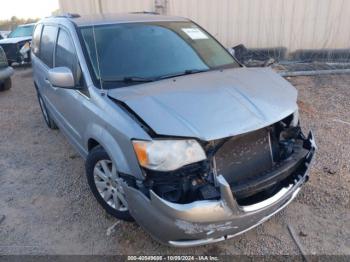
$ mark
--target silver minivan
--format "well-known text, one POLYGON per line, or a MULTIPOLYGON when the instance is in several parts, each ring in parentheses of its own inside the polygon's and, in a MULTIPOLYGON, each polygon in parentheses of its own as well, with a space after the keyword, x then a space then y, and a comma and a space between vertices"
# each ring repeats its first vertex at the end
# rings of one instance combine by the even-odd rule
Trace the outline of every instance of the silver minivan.
POLYGON ((117 218, 130 221, 134 220, 160 242, 172 246, 194 246, 217 242, 236 236, 260 224, 284 208, 296 197, 302 186, 308 179, 308 173, 316 148, 312 132, 306 136, 302 133, 299 123, 296 89, 269 68, 246 68, 236 61, 233 55, 207 32, 192 21, 183 18, 139 13, 137 14, 89 16, 70 15, 42 19, 35 27, 32 45, 32 57, 34 81, 43 116, 49 128, 59 128, 86 161, 86 175, 92 193, 105 210, 117 218))

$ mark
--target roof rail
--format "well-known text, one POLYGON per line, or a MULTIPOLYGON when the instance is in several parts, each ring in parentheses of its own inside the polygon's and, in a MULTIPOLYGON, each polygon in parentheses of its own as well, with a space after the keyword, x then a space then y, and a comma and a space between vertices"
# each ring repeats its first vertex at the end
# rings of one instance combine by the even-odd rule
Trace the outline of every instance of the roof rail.
POLYGON ((147 14, 160 15, 160 13, 151 11, 138 11, 136 12, 130 12, 130 14, 147 14))
POLYGON ((56 16, 53 16, 58 18, 60 17, 65 18, 77 18, 81 17, 79 14, 75 13, 64 13, 56 16))

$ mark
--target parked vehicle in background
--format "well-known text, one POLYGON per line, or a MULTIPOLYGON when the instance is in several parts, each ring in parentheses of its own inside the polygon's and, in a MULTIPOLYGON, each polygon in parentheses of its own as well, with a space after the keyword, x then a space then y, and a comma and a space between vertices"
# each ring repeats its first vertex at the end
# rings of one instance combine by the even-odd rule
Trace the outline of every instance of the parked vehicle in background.
POLYGON ((0 39, 3 39, 7 38, 11 31, 0 31, 0 39))
POLYGON ((11 76, 12 76, 14 72, 12 68, 9 65, 8 67, 8 63, 5 52, 4 51, 0 45, 0 91, 2 91, 10 89, 12 84, 11 81, 11 76))
POLYGON ((30 52, 30 48, 32 37, 32 35, 35 24, 27 24, 23 25, 20 25, 14 30, 9 34, 7 38, 0 40, 0 45, 4 50, 6 54, 8 61, 9 65, 15 62, 20 63, 29 62, 31 61, 30 52))
POLYGON ((37 25, 33 35, 32 54, 33 76, 42 113, 49 128, 59 128, 86 161, 86 174, 91 191, 105 210, 119 219, 130 220, 134 219, 158 241, 171 246, 194 246, 217 242, 236 236, 262 223, 288 205, 296 196, 308 178, 308 171, 316 149, 312 132, 305 136, 300 129, 297 101, 297 91, 290 83, 268 68, 248 68, 241 66, 228 51, 206 31, 188 19, 149 14, 127 14, 84 17, 74 15, 42 19, 37 25))

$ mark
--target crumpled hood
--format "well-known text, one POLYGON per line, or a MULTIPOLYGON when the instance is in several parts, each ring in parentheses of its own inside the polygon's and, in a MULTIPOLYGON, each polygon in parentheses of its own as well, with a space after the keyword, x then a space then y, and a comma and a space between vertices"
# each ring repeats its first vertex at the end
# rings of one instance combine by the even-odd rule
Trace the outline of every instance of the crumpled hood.
POLYGON ((123 102, 141 118, 159 135, 189 137, 194 137, 208 141, 250 132, 270 125, 293 113, 297 108, 297 92, 295 88, 271 69, 265 68, 236 68, 189 75, 145 84, 109 90, 108 95, 113 98, 123 102))
POLYGON ((32 37, 30 36, 28 37, 21 37, 11 38, 7 38, 0 40, 0 45, 3 44, 16 44, 23 41, 32 40, 32 37))

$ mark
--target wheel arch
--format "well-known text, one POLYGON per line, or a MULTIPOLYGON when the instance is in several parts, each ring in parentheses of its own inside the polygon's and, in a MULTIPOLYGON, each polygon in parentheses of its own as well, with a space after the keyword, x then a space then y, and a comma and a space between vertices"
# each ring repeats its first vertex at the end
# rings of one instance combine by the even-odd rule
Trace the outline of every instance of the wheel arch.
POLYGON ((123 141, 123 147, 112 135, 103 127, 96 124, 91 124, 88 129, 85 136, 86 145, 87 153, 97 146, 101 146, 107 153, 117 168, 118 171, 123 173, 132 175, 139 179, 144 179, 142 172, 137 161, 136 156, 131 147, 131 141, 129 147, 126 142, 127 141, 123 141))
POLYGON ((89 152, 93 149, 98 146, 101 146, 99 142, 93 138, 89 138, 88 141, 88 146, 87 144, 88 152, 89 152))

